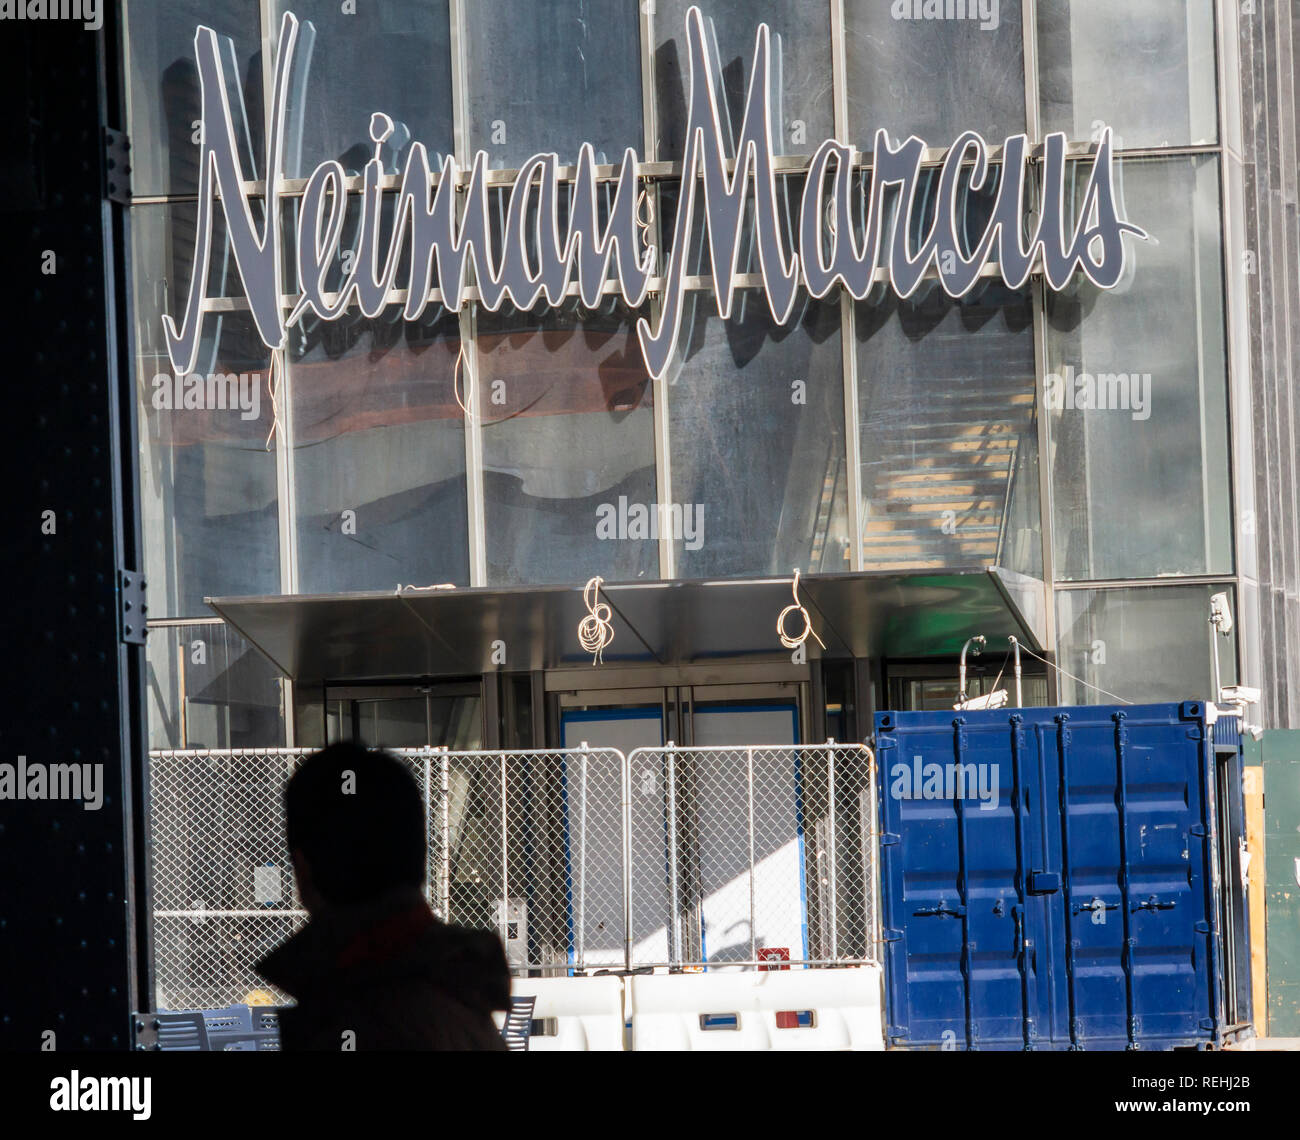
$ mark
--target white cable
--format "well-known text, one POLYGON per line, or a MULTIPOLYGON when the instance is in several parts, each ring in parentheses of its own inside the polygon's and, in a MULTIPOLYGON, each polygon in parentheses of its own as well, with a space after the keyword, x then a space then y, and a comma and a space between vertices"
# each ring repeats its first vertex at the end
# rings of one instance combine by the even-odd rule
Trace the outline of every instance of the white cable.
POLYGON ((794 650, 802 646, 810 635, 825 649, 825 645, 812 628, 809 614, 799 601, 798 590, 800 571, 796 567, 792 584, 793 604, 782 610, 776 624, 776 631, 785 649, 794 650), (784 625, 787 615, 796 612, 802 617, 804 624, 803 632, 796 638, 792 638, 787 635, 784 625))
POLYGON ((611 621, 613 609, 607 604, 599 601, 599 590, 604 578, 597 576, 590 579, 583 588, 583 600, 589 614, 578 624, 578 639, 584 651, 594 654, 592 664, 603 663, 603 650, 614 640, 614 631, 611 621))
POLYGON ((1103 689, 1080 678, 1039 656, 1021 642, 1022 651, 1035 659, 1056 670, 1057 673, 1069 678, 1086 687, 1127 705, 1135 703, 1103 689))
POLYGON ((426 586, 404 585, 399 583, 396 590, 397 595, 406 592, 421 592, 436 591, 455 590, 457 587, 455 583, 446 583, 426 586))

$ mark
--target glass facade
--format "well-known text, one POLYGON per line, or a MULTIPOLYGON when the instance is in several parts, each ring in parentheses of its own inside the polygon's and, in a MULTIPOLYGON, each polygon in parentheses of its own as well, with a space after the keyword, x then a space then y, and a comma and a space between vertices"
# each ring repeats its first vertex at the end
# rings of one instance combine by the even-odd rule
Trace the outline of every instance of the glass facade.
MULTIPOLYGON (((681 178, 687 107, 686 0, 419 1, 394 7, 283 0, 261 4, 128 0, 127 69, 136 202, 131 212, 138 403, 148 565, 161 620, 207 618, 206 596, 390 590, 400 585, 518 586, 624 580, 999 566, 1043 581, 1051 645, 1072 675, 1058 695, 1069 702, 1162 696, 1208 678, 1207 592, 1240 586, 1234 500, 1224 201, 1215 8, 1210 0, 1002 2, 983 18, 921 19, 922 7, 865 0, 703 4, 725 129, 740 133, 759 16, 771 26, 774 139, 783 225, 793 228, 809 155, 832 135, 863 150, 856 176, 867 186, 875 130, 945 148, 966 129, 997 143, 1010 134, 1064 131, 1072 144, 1066 208, 1080 212, 1091 143, 1112 126, 1124 213, 1155 240, 1132 240, 1125 280, 1105 294, 1082 281, 1056 295, 1034 278, 1018 292, 990 282, 954 302, 928 282, 910 298, 798 298, 788 322, 776 324, 752 276, 758 265, 746 225, 729 320, 719 318, 699 206, 679 357, 661 382, 649 379, 637 341, 637 319, 657 319, 681 178), (378 316, 298 323, 276 359, 260 345, 221 231, 215 237, 197 391, 169 374, 160 318, 181 310, 193 262, 200 145, 193 27, 202 21, 227 38, 244 99, 240 141, 250 176, 264 177, 265 83, 286 8, 303 20, 302 72, 291 85, 282 208, 296 218, 307 173, 332 158, 354 177, 370 156, 369 114, 383 110, 396 125, 382 152, 387 175, 399 174, 414 141, 467 166, 480 148, 498 173, 546 151, 570 165, 589 141, 598 163, 617 163, 626 147, 655 168, 640 174, 645 240, 660 246, 649 299, 634 313, 612 297, 520 312, 470 301, 456 314, 433 302, 417 323, 404 320, 395 290, 378 316), (1105 642, 1108 667, 1092 662, 1094 642, 1105 642)), ((336 289, 361 240, 353 211, 327 279, 336 289)), ((300 294, 291 224, 285 229, 284 307, 300 294)), ((151 651, 151 661, 176 705, 176 661, 151 651)), ((968 192, 962 209, 977 219, 987 202, 968 192)), ((598 195, 602 219, 614 205, 608 182, 598 195)), ((491 227, 507 224, 494 193, 491 227)), ((572 169, 560 189, 567 217, 572 169)))

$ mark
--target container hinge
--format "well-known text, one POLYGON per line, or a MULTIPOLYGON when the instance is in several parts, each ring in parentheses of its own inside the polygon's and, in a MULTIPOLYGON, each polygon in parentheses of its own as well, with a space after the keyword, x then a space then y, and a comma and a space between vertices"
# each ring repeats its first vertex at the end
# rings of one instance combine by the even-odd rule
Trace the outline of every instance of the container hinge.
POLYGON ((879 835, 879 846, 883 848, 900 844, 901 842, 901 834, 884 832, 879 835))
POLYGON ((877 752, 897 748, 898 742, 896 738, 887 734, 882 734, 877 737, 876 744, 877 752))
POLYGON ((1211 1017, 1206 1017, 1199 1020, 1198 1024, 1200 1029, 1213 1031, 1216 1027, 1215 1019, 1211 1017))
POLYGON ((103 138, 104 153, 103 158, 105 181, 105 195, 110 201, 129 206, 132 198, 130 152, 129 136, 124 132, 105 127, 103 138))
POLYGON ((118 587, 120 640, 125 644, 146 645, 147 625, 146 579, 138 572, 119 568, 117 575, 118 587))
POLYGON ((903 931, 898 929, 886 928, 882 930, 882 941, 885 943, 900 942, 903 938, 903 931))
POLYGON ((1209 921, 1202 920, 1195 922, 1194 929, 1197 934, 1204 934, 1208 935, 1210 932, 1210 926, 1208 922, 1209 921))
POLYGON ((1202 838, 1208 836, 1208 829, 1204 824, 1198 823, 1190 826, 1189 831, 1191 835, 1202 838))

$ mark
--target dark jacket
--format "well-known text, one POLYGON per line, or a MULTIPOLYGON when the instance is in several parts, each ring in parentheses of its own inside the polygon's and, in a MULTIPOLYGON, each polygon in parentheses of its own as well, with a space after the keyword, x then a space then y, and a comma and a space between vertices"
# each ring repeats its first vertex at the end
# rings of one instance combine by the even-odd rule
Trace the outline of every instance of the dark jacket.
POLYGON ((259 962, 256 970, 271 983, 297 1000, 297 1004, 280 1012, 281 1048, 285 1051, 324 1050, 502 1050, 505 1046, 490 1014, 509 1007, 510 979, 503 947, 495 934, 439 923, 418 891, 402 891, 366 906, 321 908, 305 926, 259 962))

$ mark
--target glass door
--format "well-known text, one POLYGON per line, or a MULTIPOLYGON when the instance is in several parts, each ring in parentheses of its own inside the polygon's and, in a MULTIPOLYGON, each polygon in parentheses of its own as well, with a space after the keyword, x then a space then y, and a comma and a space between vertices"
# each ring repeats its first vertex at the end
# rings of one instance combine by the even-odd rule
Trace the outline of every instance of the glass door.
POLYGON ((480 687, 477 683, 455 685, 421 686, 359 686, 332 688, 327 692, 326 709, 327 742, 352 740, 368 748, 448 747, 457 752, 482 748, 483 736, 480 687))

